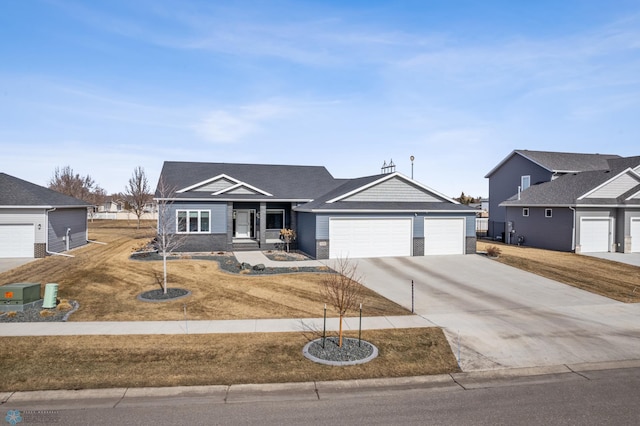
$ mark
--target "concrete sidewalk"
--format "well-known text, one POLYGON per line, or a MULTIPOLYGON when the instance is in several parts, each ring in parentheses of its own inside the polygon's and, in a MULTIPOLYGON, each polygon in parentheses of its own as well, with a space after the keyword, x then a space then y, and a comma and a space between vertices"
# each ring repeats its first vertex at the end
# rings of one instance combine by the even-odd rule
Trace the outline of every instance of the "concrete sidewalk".
POLYGON ((267 267, 317 267, 326 266, 325 262, 318 260, 288 261, 275 261, 271 260, 261 251, 237 251, 233 253, 239 263, 247 263, 251 265, 263 264, 267 267))
MULTIPOLYGON (((243 333, 291 332, 314 331, 323 331, 323 318, 305 318, 303 319, 261 319, 239 320, 154 321, 112 322, 39 322, 17 323, 0 323, 0 336, 51 336, 74 335, 134 335, 157 334, 210 334, 243 333)), ((423 317, 415 315, 399 316, 362 317, 362 330, 404 328, 413 328, 434 327, 433 323, 423 317)), ((359 317, 349 317, 344 319, 343 326, 345 330, 359 330, 359 317)), ((335 318, 327 318, 327 331, 336 331, 339 327, 339 320, 335 318)))

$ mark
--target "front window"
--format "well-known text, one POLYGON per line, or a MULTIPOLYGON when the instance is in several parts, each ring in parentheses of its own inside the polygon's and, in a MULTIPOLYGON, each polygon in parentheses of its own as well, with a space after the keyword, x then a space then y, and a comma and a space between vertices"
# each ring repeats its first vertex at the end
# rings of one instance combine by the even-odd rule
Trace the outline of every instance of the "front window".
POLYGON ((521 176, 521 190, 523 191, 530 187, 530 181, 531 179, 529 175, 524 175, 526 176, 521 176))
POLYGON ((547 218, 551 218, 552 216, 552 209, 545 209, 545 217, 547 218))
POLYGON ((266 229, 272 230, 285 229, 285 214, 284 210, 267 210, 266 215, 267 213, 266 224, 266 229))
POLYGON ((206 210, 177 210, 177 233, 206 233, 210 232, 210 211, 206 210))
POLYGON ((524 217, 528 217, 529 215, 529 208, 523 208, 522 214, 524 217))

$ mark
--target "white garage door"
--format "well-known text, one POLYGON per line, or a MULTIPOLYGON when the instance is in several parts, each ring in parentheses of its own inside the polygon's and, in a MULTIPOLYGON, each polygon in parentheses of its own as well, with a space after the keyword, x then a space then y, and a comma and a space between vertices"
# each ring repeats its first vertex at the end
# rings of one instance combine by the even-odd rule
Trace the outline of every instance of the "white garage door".
POLYGON ((465 254, 465 218, 425 218, 424 228, 425 236, 425 242, 424 255, 440 255, 461 254, 465 254))
POLYGON ((581 252, 609 252, 610 248, 610 220, 606 218, 581 218, 580 239, 581 252))
POLYGON ((631 244, 631 252, 640 252, 640 219, 632 219, 630 228, 631 244))
POLYGON ((329 258, 356 258, 377 257, 410 256, 412 245, 412 222, 411 218, 373 219, 351 219, 331 218, 329 222, 330 253, 329 258))
POLYGON ((0 258, 30 258, 34 257, 34 250, 35 234, 33 225, 0 225, 0 258))

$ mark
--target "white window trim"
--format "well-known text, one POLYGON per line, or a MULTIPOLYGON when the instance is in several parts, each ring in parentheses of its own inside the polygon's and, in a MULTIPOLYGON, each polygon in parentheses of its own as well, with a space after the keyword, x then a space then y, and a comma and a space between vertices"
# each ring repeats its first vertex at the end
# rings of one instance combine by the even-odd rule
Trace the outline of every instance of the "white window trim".
MULTIPOLYGON (((267 215, 272 214, 280 213, 282 216, 282 222, 284 228, 286 225, 286 221, 285 210, 283 209, 267 209, 266 212, 267 215)), ((280 228, 267 228, 267 230, 278 230, 282 228, 280 228)))
POLYGON ((530 187, 531 185, 531 176, 529 175, 525 175, 521 176, 521 190, 523 191, 530 187), (525 187, 524 181, 526 177, 528 181, 528 183, 525 187))
POLYGON ((212 218, 211 211, 204 209, 176 209, 176 234, 211 234, 212 218), (198 231, 189 231, 189 214, 192 212, 198 212, 198 226, 198 231), (187 216, 187 222, 186 231, 179 231, 179 213, 185 212, 187 216), (209 213, 209 231, 200 231, 202 225, 201 221, 203 212, 209 213))
POLYGON ((522 216, 525 217, 529 217, 530 212, 529 208, 525 207, 526 208, 523 208, 522 212, 522 216))
POLYGON ((548 208, 546 209, 545 210, 545 218, 552 218, 553 216, 553 209, 549 208, 548 208))

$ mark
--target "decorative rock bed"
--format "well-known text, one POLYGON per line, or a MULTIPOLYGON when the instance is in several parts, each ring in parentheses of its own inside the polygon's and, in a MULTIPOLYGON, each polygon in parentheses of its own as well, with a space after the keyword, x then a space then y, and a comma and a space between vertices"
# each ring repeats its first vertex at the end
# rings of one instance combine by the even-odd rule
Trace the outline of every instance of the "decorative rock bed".
MULTIPOLYGON (((294 266, 284 267, 267 267, 255 265, 243 264, 238 261, 232 253, 225 253, 197 254, 173 255, 167 257, 167 261, 183 260, 189 259, 198 260, 208 260, 218 262, 220 269, 224 271, 237 274, 241 273, 244 275, 265 275, 291 273, 313 273, 330 272, 329 268, 325 267, 298 267, 294 266)), ((146 261, 162 261, 162 256, 156 253, 143 252, 145 253, 135 253, 130 256, 131 260, 146 261)))
POLYGON ((42 309, 43 300, 40 300, 31 307, 23 311, 3 313, 0 317, 0 322, 10 323, 19 322, 63 322, 68 320, 69 316, 79 308, 79 303, 72 300, 68 302, 73 306, 71 310, 42 309), (48 315, 44 316, 40 315, 42 311, 47 311, 48 315))
POLYGON ((362 364, 370 361, 374 359, 378 356, 378 350, 376 346, 366 341, 353 338, 349 338, 343 337, 343 342, 342 347, 338 346, 339 341, 338 337, 330 337, 325 339, 321 338, 309 342, 303 349, 303 355, 312 361, 326 365, 339 366, 344 366, 362 364))

